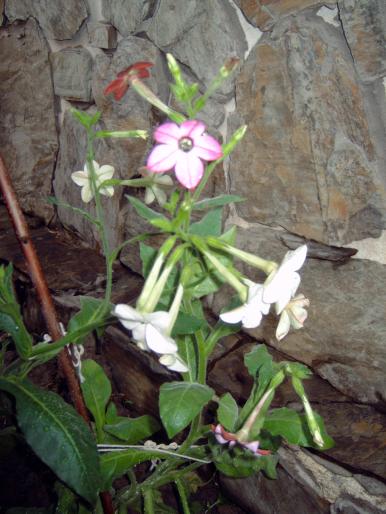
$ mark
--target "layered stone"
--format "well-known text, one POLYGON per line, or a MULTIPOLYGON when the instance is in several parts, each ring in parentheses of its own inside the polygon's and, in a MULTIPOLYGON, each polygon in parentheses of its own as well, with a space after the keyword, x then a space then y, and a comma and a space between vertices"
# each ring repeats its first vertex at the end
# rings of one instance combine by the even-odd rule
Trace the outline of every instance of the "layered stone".
POLYGON ((77 47, 73 48, 66 48, 60 51, 52 53, 50 57, 52 65, 54 88, 55 94, 69 100, 88 102, 92 101, 91 88, 91 84, 93 61, 91 54, 84 47, 77 47))

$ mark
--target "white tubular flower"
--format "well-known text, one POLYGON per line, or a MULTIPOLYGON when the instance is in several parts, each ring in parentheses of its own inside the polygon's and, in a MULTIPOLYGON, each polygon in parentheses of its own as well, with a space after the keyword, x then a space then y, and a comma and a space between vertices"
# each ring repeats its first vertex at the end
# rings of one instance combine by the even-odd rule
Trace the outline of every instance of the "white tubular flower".
MULTIPOLYGON (((86 163, 83 171, 77 171, 71 174, 71 178, 78 186, 82 187, 81 192, 81 197, 83 202, 88 203, 91 201, 94 195, 91 182, 91 174, 87 163, 86 163)), ((95 181, 97 189, 103 182, 112 178, 114 174, 114 168, 110 165, 105 165, 101 166, 95 161, 93 161, 93 165, 95 173, 95 181)), ((114 193, 114 188, 111 186, 100 188, 100 193, 111 198, 114 193)))
POLYGON ((144 200, 146 204, 150 204, 156 200, 161 207, 167 202, 167 196, 165 191, 169 190, 173 186, 173 182, 172 178, 168 175, 156 174, 152 172, 146 168, 141 170, 141 173, 144 177, 152 179, 152 184, 146 187, 145 196, 144 200))
POLYGON ((239 307, 225 313, 220 314, 220 319, 226 323, 233 324, 241 322, 244 329, 245 328, 256 328, 260 323, 264 314, 268 314, 270 306, 269 304, 263 301, 263 293, 264 289, 262 284, 258 284, 248 280, 243 280, 248 287, 248 298, 246 303, 239 307))
POLYGON ((162 335, 168 328, 170 320, 170 316, 168 312, 163 311, 159 311, 151 313, 142 313, 130 306, 125 304, 117 304, 112 312, 119 320, 125 328, 132 331, 132 337, 134 341, 142 350, 147 351, 151 350, 160 354, 177 352, 177 346, 173 339, 164 337, 158 337, 158 334, 162 335))
MULTIPOLYGON (((306 319, 308 314, 305 307, 309 307, 310 301, 302 294, 301 294, 294 297, 287 305, 281 313, 279 323, 277 327, 276 333, 276 337, 279 341, 285 337, 288 333, 291 327, 295 329, 299 329, 302 328, 306 319)), ((276 303, 276 312, 278 309, 276 303)))
POLYGON ((297 250, 287 252, 280 266, 269 275, 263 286, 264 290, 263 291, 262 298, 264 302, 269 304, 276 303, 276 311, 279 315, 290 301, 294 295, 300 283, 300 276, 297 272, 302 266, 305 261, 307 252, 307 245, 303 245, 296 249, 297 250))

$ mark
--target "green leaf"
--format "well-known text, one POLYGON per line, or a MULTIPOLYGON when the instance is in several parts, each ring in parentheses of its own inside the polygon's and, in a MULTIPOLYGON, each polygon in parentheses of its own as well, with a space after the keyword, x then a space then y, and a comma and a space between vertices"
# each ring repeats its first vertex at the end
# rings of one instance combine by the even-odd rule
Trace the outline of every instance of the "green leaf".
POLYGON ((160 425, 156 419, 149 415, 145 415, 137 418, 127 418, 119 416, 114 422, 113 424, 106 424, 103 429, 108 433, 125 442, 128 444, 134 444, 149 437, 161 429, 160 425))
POLYGON ((218 408, 217 413, 218 420, 221 425, 227 430, 231 432, 235 430, 239 412, 238 406, 235 400, 230 393, 227 393, 221 397, 218 408))
POLYGON ((86 423, 73 408, 65 402, 59 395, 39 389, 26 380, 20 381, 9 381, 0 378, 0 388, 15 396, 17 411, 17 421, 27 441, 34 451, 54 472, 59 478, 90 503, 95 503, 100 486, 99 458, 96 445, 92 435, 86 423))
POLYGON ((189 233, 202 236, 220 236, 221 232, 222 224, 222 208, 217 208, 211 211, 210 211, 198 222, 194 223, 190 226, 189 233))
POLYGON ((296 377, 301 380, 309 378, 312 374, 312 372, 308 367, 303 364, 296 362, 288 362, 285 367, 287 374, 296 377))
POLYGON ((159 403, 161 419, 169 437, 171 438, 181 431, 198 415, 203 407, 209 402, 213 395, 214 391, 208 386, 197 383, 170 382, 162 385, 160 389, 159 403))
POLYGON ((195 203, 192 210, 205 210, 224 206, 230 203, 234 203, 244 201, 244 198, 237 195, 228 195, 224 194, 213 198, 209 198, 201 200, 195 203))
POLYGON ((6 267, 0 265, 0 331, 3 331, 7 333, 12 337, 18 353, 23 358, 27 358, 31 355, 33 339, 25 327, 23 319, 21 315, 20 307, 18 303, 13 289, 12 278, 13 268, 11 264, 6 267))
POLYGON ((111 488, 112 482, 115 478, 120 477, 137 464, 150 460, 160 458, 165 458, 165 454, 160 453, 155 450, 140 450, 130 449, 128 450, 111 452, 103 454, 100 458, 101 472, 103 478, 102 483, 102 489, 107 490, 111 488))
POLYGON ((156 249, 144 243, 140 242, 140 256, 142 263, 142 274, 145 279, 148 275, 152 267, 157 254, 157 249, 156 249))
POLYGON ((63 484, 61 482, 57 481, 54 486, 55 491, 58 497, 57 503, 56 505, 55 514, 64 514, 62 513, 71 514, 78 514, 78 508, 77 504, 78 502, 77 497, 74 492, 63 484))
POLYGON ((202 319, 200 319, 192 315, 180 311, 177 318, 171 334, 173 338, 179 335, 193 334, 197 331, 201 329, 206 322, 202 319))
MULTIPOLYGON (((97 299, 87 296, 81 296, 80 299, 81 308, 79 312, 74 315, 71 319, 68 324, 68 332, 73 332, 81 329, 87 325, 91 324, 101 318, 101 326, 103 320, 111 309, 106 309, 103 311, 102 307, 104 303, 103 300, 97 299)), ((88 335, 87 331, 84 336, 77 341, 80 342, 88 335)))
MULTIPOLYGON (((315 444, 307 423, 306 416, 288 408, 282 407, 284 408, 274 409, 269 412, 266 417, 263 426, 264 429, 268 431, 274 436, 281 436, 289 443, 301 446, 319 448, 315 444)), ((315 413, 315 417, 321 429, 322 435, 326 443, 323 449, 331 448, 334 444, 333 440, 327 435, 322 418, 315 413)))
POLYGON ((159 213, 148 207, 141 201, 134 197, 129 195, 125 195, 126 197, 134 208, 139 216, 150 222, 154 220, 161 220, 170 221, 159 213))
POLYGON ((59 201, 57 198, 50 196, 52 197, 47 197, 47 203, 71 210, 73 212, 79 214, 89 221, 91 223, 97 226, 99 226, 100 225, 97 219, 91 216, 88 212, 81 208, 75 207, 67 203, 59 201))
POLYGON ((111 384, 102 367, 94 361, 90 359, 82 361, 82 373, 85 379, 81 384, 81 387, 86 405, 88 409, 92 414, 95 422, 98 442, 101 442, 103 434, 102 430, 105 423, 105 415, 106 407, 112 393, 111 384))
POLYGON ((81 111, 75 108, 71 108, 70 110, 73 115, 86 129, 90 129, 92 126, 98 122, 101 115, 100 111, 93 115, 89 115, 89 114, 83 111, 81 111))

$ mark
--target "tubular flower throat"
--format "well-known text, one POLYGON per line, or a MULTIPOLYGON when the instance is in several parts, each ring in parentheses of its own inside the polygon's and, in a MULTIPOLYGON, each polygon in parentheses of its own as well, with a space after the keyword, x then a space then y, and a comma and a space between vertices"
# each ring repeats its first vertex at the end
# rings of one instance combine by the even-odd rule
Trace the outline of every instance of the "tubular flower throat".
POLYGON ((124 96, 128 89, 130 85, 131 80, 135 78, 141 79, 150 77, 150 72, 149 74, 148 68, 152 67, 154 63, 143 61, 139 61, 130 66, 124 70, 118 73, 117 78, 112 81, 104 90, 104 95, 106 96, 112 93, 116 101, 118 101, 124 96))
POLYGON ((195 120, 190 120, 182 123, 180 126, 172 122, 168 122, 161 125, 154 131, 154 139, 159 144, 154 147, 149 156, 147 162, 147 168, 154 173, 162 173, 174 169, 177 180, 187 189, 192 190, 198 185, 201 180, 204 173, 204 165, 203 161, 213 161, 219 159, 222 155, 222 151, 221 146, 217 140, 205 133, 206 128, 203 122, 195 120))

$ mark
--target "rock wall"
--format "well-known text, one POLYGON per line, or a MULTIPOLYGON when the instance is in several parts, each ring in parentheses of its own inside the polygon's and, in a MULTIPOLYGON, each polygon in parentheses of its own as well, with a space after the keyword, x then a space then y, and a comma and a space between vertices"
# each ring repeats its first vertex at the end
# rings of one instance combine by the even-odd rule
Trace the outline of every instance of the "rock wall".
MULTIPOLYGON (((248 123, 247 136, 211 184, 213 194, 224 190, 242 195, 247 201, 230 208, 226 222, 239 224, 239 245, 273 259, 290 248, 289 233, 321 243, 308 261, 304 273, 304 292, 312 299, 308 326, 277 344, 270 319, 249 335, 268 344, 273 352, 307 363, 316 373, 308 386, 314 406, 323 414, 337 445, 324 456, 283 448, 279 483, 273 483, 261 477, 235 482, 223 480, 230 494, 238 497, 248 512, 288 514, 289 496, 297 513, 324 512, 339 513, 386 512, 384 477, 386 429, 385 350, 386 214, 386 47, 385 43, 386 7, 384 0, 342 0, 325 2, 314 0, 55 0, 0 0, 0 147, 25 211, 49 222, 56 214, 45 198, 54 192, 58 199, 82 208, 79 188, 69 179, 71 173, 84 167, 85 139, 81 128, 67 111, 72 104, 89 112, 102 111, 101 129, 150 128, 162 120, 159 113, 130 91, 119 103, 103 96, 103 89, 120 70, 141 59, 156 63, 148 84, 164 101, 168 101, 166 52, 172 52, 188 76, 205 87, 226 57, 236 55, 242 60, 238 73, 212 99, 201 116, 211 132, 226 139, 238 125, 248 123), (330 245, 360 248, 356 258, 336 260, 330 245)), ((121 178, 136 175, 152 142, 101 141, 96 150, 98 162, 112 164, 121 178)), ((241 400, 246 397, 242 358, 245 348, 231 342, 213 362, 209 380, 220 391, 232 379, 232 393, 241 400)), ((120 192, 107 204, 111 243, 117 244, 141 228, 120 192)), ((95 247, 95 236, 81 218, 61 207, 56 218, 95 247)), ((138 261, 134 254, 122 258, 138 271, 138 261)), ((293 404, 296 400, 284 391, 281 403, 293 404)), ((215 311, 222 302, 218 297, 212 306, 215 311)))

